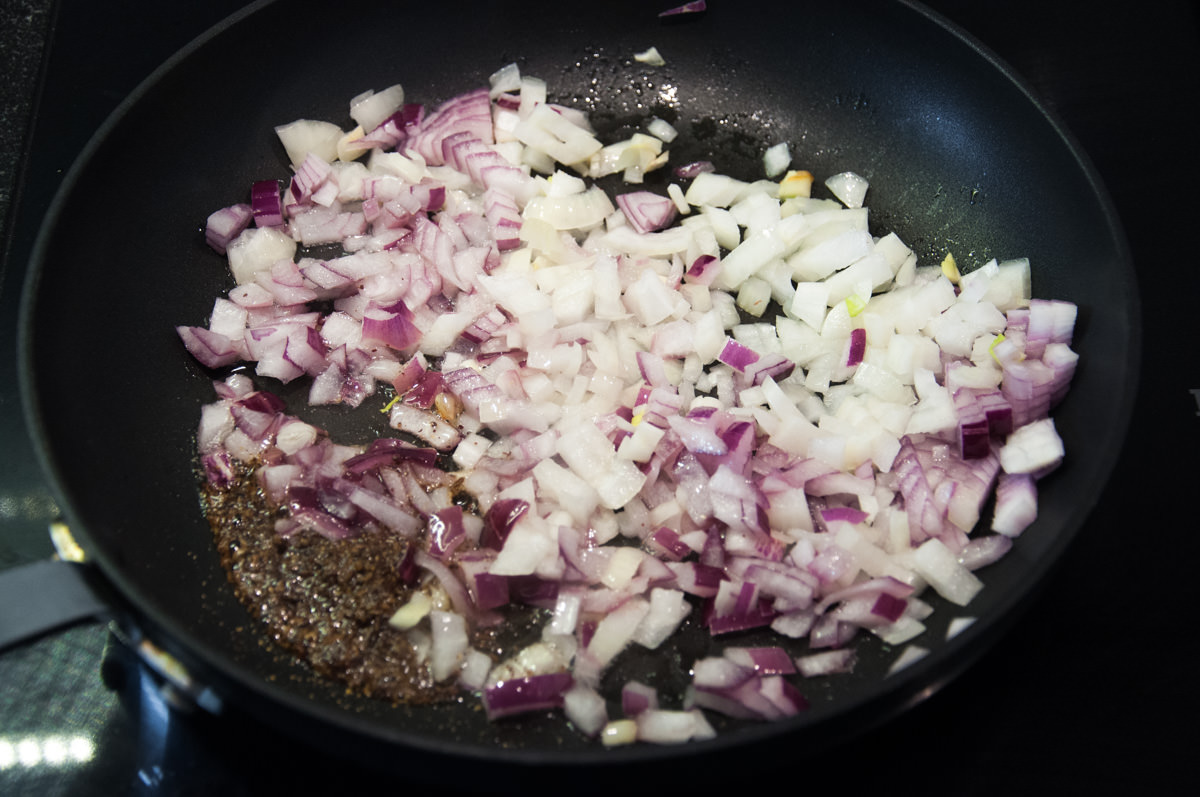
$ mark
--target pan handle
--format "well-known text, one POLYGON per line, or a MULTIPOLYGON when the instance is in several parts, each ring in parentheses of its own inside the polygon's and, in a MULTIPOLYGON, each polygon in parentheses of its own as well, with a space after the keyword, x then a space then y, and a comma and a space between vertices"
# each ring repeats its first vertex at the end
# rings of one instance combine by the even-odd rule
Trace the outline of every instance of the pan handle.
POLYGON ((45 633, 88 620, 105 619, 113 609, 89 581, 90 566, 68 561, 42 560, 0 572, 0 652, 45 633))

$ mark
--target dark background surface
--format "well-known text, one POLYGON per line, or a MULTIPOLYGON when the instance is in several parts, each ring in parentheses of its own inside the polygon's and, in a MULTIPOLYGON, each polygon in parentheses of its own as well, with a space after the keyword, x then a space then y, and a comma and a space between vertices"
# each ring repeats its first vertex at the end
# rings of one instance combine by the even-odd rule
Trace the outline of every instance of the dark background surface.
MULTIPOLYGON (((1200 561, 1193 499, 1200 469, 1200 358, 1192 330, 1200 291, 1195 252, 1197 148, 1192 121, 1200 94, 1200 35, 1193 3, 1108 4, 1088 15, 1075 3, 938 0, 927 4, 966 30, 1008 63, 1073 134, 1105 182, 1128 235, 1144 303, 1144 372, 1134 425, 1115 476, 1094 514, 1031 609, 979 663, 928 701, 834 752, 819 763, 745 762, 746 786, 769 789, 766 770, 794 779, 792 788, 887 788, 936 794, 1081 793, 1188 793, 1189 760, 1199 740, 1194 623, 1195 570, 1200 561)), ((0 199, 4 252, 0 291, 0 569, 46 558, 53 552, 45 529, 56 513, 25 436, 15 381, 15 328, 20 285, 39 220, 75 156, 114 106, 176 49, 243 4, 232 0, 180 3, 2 0, 0 11, 0 199)), ((213 723, 204 715, 174 718, 162 738, 158 702, 139 698, 145 678, 113 690, 100 675, 122 669, 102 665, 109 634, 103 625, 84 625, 0 654, 0 794, 242 794, 378 786, 360 771, 268 734, 251 723, 213 723)))

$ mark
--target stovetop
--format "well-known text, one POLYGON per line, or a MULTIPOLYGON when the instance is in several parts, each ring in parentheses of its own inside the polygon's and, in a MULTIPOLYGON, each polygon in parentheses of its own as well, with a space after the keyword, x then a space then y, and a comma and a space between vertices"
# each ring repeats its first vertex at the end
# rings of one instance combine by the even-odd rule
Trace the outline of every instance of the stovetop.
MULTIPOLYGON (((832 785, 864 790, 877 786, 946 794, 1174 792, 1170 775, 1183 774, 1196 734, 1177 729, 1170 717, 1195 717, 1200 692, 1193 666, 1191 563, 1199 560, 1194 515, 1184 501, 1194 490, 1200 439, 1200 361, 1187 331, 1200 290, 1190 233, 1196 210, 1197 147, 1186 122, 1200 96, 1200 35, 1194 3, 1179 1, 1105 6, 1103 14, 1081 15, 1078 3, 939 1, 927 3, 976 36, 1027 79, 1034 93, 1064 121, 1096 165, 1125 224, 1144 296, 1144 372, 1136 414, 1121 463, 1092 520, 1080 535, 1032 608, 984 658, 937 695, 800 772, 788 762, 754 762, 745 769, 754 783, 774 771, 810 788, 832 785)), ((221 717, 196 708, 135 657, 108 625, 97 622, 65 629, 0 654, 0 795, 238 794, 411 785, 425 777, 387 781, 320 750, 279 737, 228 706, 221 717)), ((57 511, 39 472, 19 409, 14 345, 20 286, 39 220, 73 159, 108 113, 155 67, 196 35, 242 5, 238 0, 97 3, 84 0, 9 0, 0 9, 0 157, 0 216, 5 219, 0 303, 0 570, 52 556, 47 528, 57 511)))

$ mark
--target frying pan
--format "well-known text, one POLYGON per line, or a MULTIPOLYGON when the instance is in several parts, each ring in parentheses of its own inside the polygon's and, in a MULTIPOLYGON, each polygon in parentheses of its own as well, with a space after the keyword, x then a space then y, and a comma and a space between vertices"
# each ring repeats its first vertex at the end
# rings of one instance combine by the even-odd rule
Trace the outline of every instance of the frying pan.
MULTIPOLYGON (((34 440, 68 522, 108 586, 117 609, 222 696, 287 732, 365 760, 418 772, 453 763, 456 778, 511 776, 515 779, 603 763, 605 772, 682 760, 698 776, 746 750, 771 746, 813 752, 875 724, 933 692, 978 656, 1030 601, 1102 491, 1126 430, 1137 377, 1139 313, 1131 264, 1115 215, 1085 156, 1012 74, 967 37, 919 7, 897 2, 811 3, 713 2, 705 14, 665 24, 654 2, 613 2, 577 7, 537 0, 445 7, 411 3, 379 4, 352 12, 339 4, 282 0, 250 6, 181 52, 140 87, 96 134, 56 198, 36 246, 22 317, 22 387, 34 440), (920 642, 931 654, 894 676, 884 677, 894 653, 866 639, 855 674, 805 686, 813 708, 796 719, 768 725, 717 721, 718 739, 679 747, 598 748, 552 717, 531 716, 490 725, 471 701, 443 707, 398 707, 346 695, 270 646, 228 586, 198 504, 193 433, 214 376, 188 358, 172 331, 178 323, 200 324, 229 283, 223 263, 203 244, 202 223, 210 211, 243 198, 250 181, 286 174, 286 160, 271 130, 300 116, 343 121, 350 96, 401 81, 412 100, 434 103, 483 84, 490 72, 512 61, 548 82, 554 99, 588 109, 605 140, 613 140, 658 114, 682 131, 671 160, 712 159, 727 173, 750 180, 760 175, 762 150, 788 140, 797 163, 820 176, 851 169, 869 178, 873 230, 895 230, 928 264, 949 249, 965 265, 1025 255, 1033 262, 1035 295, 1073 300, 1081 307, 1075 345, 1082 358, 1072 393, 1055 415, 1070 461, 1043 483, 1041 515, 1005 560, 981 573, 987 587, 965 612, 937 602, 936 622, 920 642), (655 69, 631 58, 653 44, 668 61, 655 69), (957 615, 978 618, 966 631, 946 641, 946 624, 957 615)), ((706 643, 695 634, 678 642, 665 658, 632 653, 619 662, 614 675, 665 680, 706 643)), ((329 410, 305 415, 345 439, 366 433, 347 414, 329 410)), ((298 388, 280 390, 298 412, 298 388)))

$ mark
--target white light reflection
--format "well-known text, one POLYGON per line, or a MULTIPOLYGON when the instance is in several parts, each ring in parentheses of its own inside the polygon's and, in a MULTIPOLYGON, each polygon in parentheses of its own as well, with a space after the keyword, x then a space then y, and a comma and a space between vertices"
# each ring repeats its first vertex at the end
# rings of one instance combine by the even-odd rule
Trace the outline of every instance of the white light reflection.
POLYGON ((49 738, 43 741, 41 753, 42 759, 47 765, 54 766, 61 766, 68 758, 68 747, 66 741, 61 738, 49 738))
POLYGON ((78 765, 92 760, 95 753, 94 743, 86 737, 53 735, 54 736, 29 736, 20 738, 0 737, 0 771, 6 770, 19 766, 27 769, 40 766, 57 767, 78 765))
POLYGON ((6 741, 0 740, 0 771, 6 770, 12 767, 16 762, 16 752, 12 745, 6 741))

